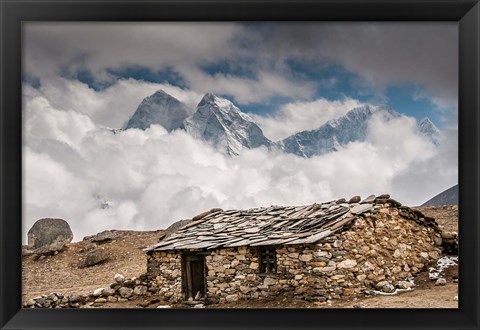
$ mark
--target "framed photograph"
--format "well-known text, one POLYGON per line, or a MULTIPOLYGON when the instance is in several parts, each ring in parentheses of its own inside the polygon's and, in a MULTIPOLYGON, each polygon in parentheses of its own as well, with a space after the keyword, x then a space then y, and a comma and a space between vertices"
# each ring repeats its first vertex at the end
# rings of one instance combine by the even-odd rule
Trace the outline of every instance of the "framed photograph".
POLYGON ((410 328, 479 329, 479 147, 480 6, 477 1, 259 1, 121 1, 51 1, 19 2, 2 0, 1 46, 1 226, 0 329, 105 328, 244 328, 410 328))

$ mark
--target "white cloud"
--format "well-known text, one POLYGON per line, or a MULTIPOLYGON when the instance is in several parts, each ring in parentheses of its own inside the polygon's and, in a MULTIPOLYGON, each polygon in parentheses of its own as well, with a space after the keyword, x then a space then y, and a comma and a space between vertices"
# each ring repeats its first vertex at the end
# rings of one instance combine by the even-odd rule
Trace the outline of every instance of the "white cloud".
MULTIPOLYGON (((458 24, 445 22, 437 23, 370 23, 260 23, 248 25, 228 22, 204 23, 195 22, 131 23, 45 23, 29 22, 24 25, 24 74, 29 77, 40 77, 41 82, 61 74, 75 76, 76 71, 90 72, 96 81, 113 82, 112 70, 121 70, 127 68, 146 68, 154 71, 169 70, 178 74, 191 90, 231 95, 239 103, 263 102, 279 96, 305 99, 313 93, 315 88, 335 84, 335 79, 318 77, 312 78, 305 77, 310 67, 296 70, 291 66, 291 61, 318 67, 337 66, 359 76, 358 90, 365 89, 381 95, 386 87, 412 83, 421 87, 433 102, 439 104, 455 104, 457 99, 458 75, 458 24), (242 73, 222 74, 209 74, 204 67, 222 68, 222 65, 240 67, 242 73)), ((84 104, 90 107, 96 104, 84 104)))
POLYGON ((85 84, 77 80, 69 80, 57 77, 53 77, 44 80, 38 92, 27 84, 23 86, 24 89, 25 101, 29 100, 25 105, 39 109, 41 105, 35 103, 42 102, 54 109, 71 110, 89 116, 95 123, 113 128, 118 128, 122 126, 134 112, 143 99, 148 96, 161 89, 183 102, 188 106, 194 109, 203 95, 168 84, 164 84, 152 83, 130 79, 121 79, 109 87, 101 91, 96 91, 85 84))
POLYGON ((420 204, 458 183, 458 127, 451 127, 444 130, 443 137, 440 145, 436 152, 425 157, 420 157, 409 162, 407 167, 398 172, 392 181, 392 185, 395 189, 396 196, 401 200, 416 204, 420 204))
MULTIPOLYGON (((137 23, 36 23, 30 22, 25 25, 25 48, 24 71, 27 76, 41 78, 41 84, 53 88, 60 88, 69 94, 76 93, 78 98, 71 98, 72 106, 83 103, 84 111, 92 111, 103 105, 93 98, 84 98, 82 94, 90 94, 87 87, 62 84, 56 77, 61 74, 74 75, 77 70, 85 70, 91 72, 97 82, 111 82, 115 79, 109 70, 119 70, 129 67, 147 68, 155 72, 167 69, 179 73, 191 89, 204 93, 209 92, 232 95, 237 102, 247 103, 264 101, 276 96, 287 96, 306 97, 311 95, 314 89, 312 82, 296 80, 292 81, 274 70, 259 67, 254 70, 254 79, 233 75, 209 74, 200 67, 220 61, 233 61, 245 55, 252 56, 246 49, 241 47, 234 41, 247 33, 242 25, 234 23, 137 23), (76 91, 64 90, 67 87, 81 90, 76 91)), ((67 97, 57 90, 53 90, 60 101, 65 102, 67 97)), ((110 113, 104 113, 106 121, 110 113)), ((116 101, 111 105, 118 105, 116 101)))
POLYGON ((105 69, 118 69, 133 65, 138 65, 158 70, 178 65, 206 62, 224 58, 233 55, 235 50, 228 46, 231 39, 242 31, 242 27, 234 23, 186 23, 171 22, 155 23, 117 23, 99 22, 64 23, 29 22, 24 25, 25 47, 25 72, 30 75, 44 77, 55 76, 63 70, 70 70, 81 68, 89 70, 98 78, 108 78, 105 69))
POLYGON ((445 103, 455 103, 458 97, 458 24, 453 22, 392 22, 330 23, 323 23, 304 23, 300 24, 284 23, 275 24, 275 28, 268 24, 259 36, 253 36, 258 53, 278 60, 287 58, 308 59, 317 64, 335 63, 356 74, 366 83, 382 92, 386 87, 410 82, 425 88, 430 97, 440 99, 445 103))
POLYGON ((354 108, 363 105, 360 101, 348 98, 341 100, 330 101, 323 98, 307 102, 295 102, 286 104, 281 107, 278 112, 271 116, 252 115, 269 139, 276 141, 283 139, 297 132, 319 128, 324 123, 331 119, 337 118, 342 116, 354 108))
POLYGON ((309 81, 289 79, 285 76, 279 73, 260 70, 259 69, 255 77, 245 77, 219 73, 211 75, 195 67, 183 66, 178 69, 183 75, 190 88, 203 93, 212 92, 220 94, 226 94, 232 96, 237 103, 246 104, 264 102, 268 101, 277 96, 300 98, 308 98, 315 92, 315 84, 309 81))
MULTIPOLYGON (((64 119, 51 116, 52 106, 40 95, 26 101, 26 118, 36 105, 35 120, 45 124, 44 133, 49 129, 59 135, 39 133, 36 125, 26 126, 24 153, 24 234, 35 221, 42 217, 58 217, 66 219, 72 226, 76 239, 107 229, 132 229, 143 230, 164 228, 175 221, 187 218, 212 207, 233 208, 245 208, 274 205, 297 205, 324 201, 358 194, 363 195, 388 193, 407 204, 419 204, 439 192, 437 188, 455 184, 454 179, 457 172, 457 164, 454 155, 455 145, 450 138, 439 151, 415 134, 413 120, 406 118, 395 119, 387 122, 378 117, 373 122, 366 142, 352 143, 337 152, 307 159, 280 153, 271 153, 264 149, 245 150, 240 156, 231 158, 217 152, 207 145, 179 130, 169 134, 162 128, 154 125, 146 131, 130 130, 115 134, 98 126, 84 130, 82 125, 72 124, 68 134, 61 130, 55 130, 64 119), (109 200, 110 208, 100 207, 109 200)), ((86 115, 67 110, 72 122, 82 121, 86 115)))

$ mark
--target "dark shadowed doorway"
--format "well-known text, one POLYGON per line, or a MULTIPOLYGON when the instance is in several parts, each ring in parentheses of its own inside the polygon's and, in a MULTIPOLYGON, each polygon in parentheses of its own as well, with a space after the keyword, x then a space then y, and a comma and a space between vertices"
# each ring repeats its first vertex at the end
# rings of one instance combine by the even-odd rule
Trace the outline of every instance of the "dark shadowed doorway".
POLYGON ((203 254, 187 254, 182 256, 182 279, 184 298, 187 300, 191 298, 195 300, 203 299, 205 296, 205 258, 203 254))

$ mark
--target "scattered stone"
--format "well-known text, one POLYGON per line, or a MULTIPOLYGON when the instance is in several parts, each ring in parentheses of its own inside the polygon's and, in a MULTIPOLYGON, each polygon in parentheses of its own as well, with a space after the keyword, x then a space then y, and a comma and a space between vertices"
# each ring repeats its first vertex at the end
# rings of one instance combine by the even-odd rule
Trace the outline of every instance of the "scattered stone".
POLYGON ((132 279, 126 279, 123 283, 122 285, 126 287, 129 287, 133 289, 136 283, 136 281, 133 277, 132 279))
POLYGON ((84 245, 84 247, 83 251, 78 251, 80 252, 91 251, 98 247, 97 246, 95 243, 89 242, 84 245))
POLYGON ((147 286, 139 285, 140 286, 135 286, 134 291, 133 289, 133 294, 137 296, 142 296, 146 295, 148 291, 146 290, 148 289, 147 286))
POLYGON ((390 283, 387 281, 381 281, 379 282, 376 284, 375 283, 375 288, 379 290, 380 290, 386 285, 390 283))
POLYGON ((109 257, 107 253, 104 249, 95 249, 97 250, 90 251, 86 256, 85 260, 81 263, 80 268, 86 267, 90 267, 106 261, 109 257))
POLYGON ((93 291, 93 296, 95 297, 97 297, 101 296, 104 289, 105 288, 98 288, 93 291))
POLYGON ((387 283, 382 287, 381 291, 382 291, 386 293, 391 293, 395 292, 395 288, 392 284, 388 283, 387 283))
POLYGON ((117 273, 114 277, 115 282, 119 283, 123 283, 125 281, 125 277, 122 275, 117 273))
POLYGON ((351 208, 350 211, 353 214, 360 214, 371 210, 372 209, 372 205, 370 204, 359 204, 361 205, 357 205, 351 208))
POLYGON ((155 308, 158 308, 160 309, 165 308, 171 308, 171 306, 167 305, 160 305, 155 308))
POLYGON ((103 289, 102 294, 102 295, 106 297, 113 296, 115 294, 115 290, 111 288, 105 288, 107 289, 103 289))
POLYGON ((66 244, 71 242, 73 238, 73 234, 69 225, 65 220, 61 219, 48 218, 44 218, 36 221, 28 232, 28 250, 36 249, 35 253, 51 253, 62 250, 65 245, 66 244))
POLYGON ((353 196, 348 202, 349 204, 356 203, 360 202, 361 201, 361 197, 357 195, 355 196, 353 196))
POLYGON ((353 306, 353 308, 364 308, 365 306, 363 303, 359 302, 357 304, 356 302, 353 306))
POLYGON ((195 304, 193 308, 205 308, 205 305, 203 304, 196 304, 196 306, 195 304))
POLYGON ((445 278, 438 278, 435 283, 436 286, 443 286, 447 284, 447 282, 445 278))
POLYGON ((130 298, 132 295, 134 290, 130 288, 126 287, 121 287, 118 291, 119 293, 122 298, 130 298))
POLYGON ((107 301, 107 299, 105 298, 98 298, 96 299, 95 299, 94 303, 106 303, 107 301))
POLYGON ((347 203, 346 199, 345 198, 341 198, 337 200, 335 200, 337 201, 334 203, 339 204, 347 203))
POLYGON ((387 203, 389 203, 394 207, 398 207, 402 206, 402 204, 394 199, 390 198, 387 201, 387 203))
POLYGON ((409 289, 413 287, 414 285, 413 283, 406 281, 398 281, 396 286, 400 289, 409 289))
POLYGON ((88 237, 91 242, 96 243, 105 243, 113 241, 116 237, 115 233, 110 230, 106 230, 104 231, 99 233, 93 236, 90 236, 88 237))
POLYGON ((371 195, 369 196, 363 200, 359 202, 361 203, 359 204, 374 203, 375 199, 376 199, 375 195, 371 195))
POLYGON ((456 296, 454 296, 453 300, 456 301, 458 301, 458 295, 456 296))
POLYGON ((140 302, 136 305, 141 307, 144 308, 145 308, 149 306, 150 304, 150 302, 148 301, 144 301, 140 302))

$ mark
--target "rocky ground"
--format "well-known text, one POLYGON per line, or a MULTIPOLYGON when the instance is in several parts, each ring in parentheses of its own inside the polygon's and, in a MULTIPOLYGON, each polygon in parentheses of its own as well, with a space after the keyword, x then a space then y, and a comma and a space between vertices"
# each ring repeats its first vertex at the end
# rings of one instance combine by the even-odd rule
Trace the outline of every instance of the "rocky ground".
POLYGON ((453 231, 458 232, 458 205, 448 205, 444 206, 424 206, 414 207, 412 208, 418 210, 425 215, 429 217, 435 218, 441 229, 447 231, 453 231))
POLYGON ((27 300, 36 296, 54 291, 66 294, 75 293, 90 293, 96 288, 108 286, 116 273, 122 273, 126 278, 134 277, 146 272, 146 257, 142 249, 147 246, 157 242, 163 231, 147 231, 143 232, 131 231, 113 231, 114 239, 103 242, 92 243, 91 240, 85 240, 74 243, 67 244, 63 251, 57 254, 38 259, 33 255, 24 256, 22 272, 23 290, 23 299, 27 300), (91 267, 79 267, 88 253, 94 249, 103 249, 109 258, 103 262, 91 267))
MULTIPOLYGON (((57 254, 39 258, 35 255, 27 255, 23 257, 22 279, 23 283, 23 300, 27 301, 42 294, 48 294, 52 292, 60 292, 64 294, 88 294, 101 287, 109 287, 116 273, 122 274, 127 278, 136 277, 146 272, 146 257, 142 249, 157 242, 159 237, 163 236, 163 231, 136 232, 132 231, 110 231, 106 240, 101 239, 96 241, 95 237, 91 237, 79 242, 67 244, 63 251, 57 254), (87 255, 91 252, 100 249, 107 259, 91 267, 83 267, 87 255)), ((446 279, 446 285, 435 285, 436 281, 430 279, 427 272, 419 274, 415 279, 416 286, 414 290, 400 293, 395 295, 376 295, 358 299, 315 303, 277 299, 252 301, 240 301, 233 303, 208 306, 214 308, 399 308, 458 308, 458 302, 457 265, 445 270, 444 278, 446 279)), ((440 225, 447 231, 457 231, 458 225, 458 206, 442 206, 440 207, 420 207, 416 208, 428 216, 435 217, 440 225)), ((146 297, 128 301, 108 302, 101 305, 105 308, 136 308, 140 307, 155 308, 168 304, 152 297, 146 297)), ((95 307, 86 303, 85 308, 95 307)), ((181 305, 171 307, 187 307, 181 305)))

